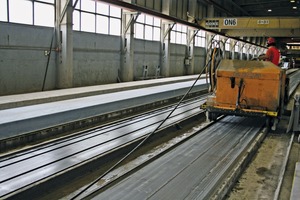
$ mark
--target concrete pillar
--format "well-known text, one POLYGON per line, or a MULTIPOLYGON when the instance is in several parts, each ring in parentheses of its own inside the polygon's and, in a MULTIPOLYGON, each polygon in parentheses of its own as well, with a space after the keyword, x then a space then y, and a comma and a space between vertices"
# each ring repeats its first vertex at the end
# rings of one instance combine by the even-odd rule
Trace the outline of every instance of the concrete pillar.
MULTIPOLYGON (((186 73, 187 75, 191 75, 194 74, 195 59, 194 58, 195 39, 195 31, 197 30, 190 28, 188 28, 187 42, 186 49, 185 63, 186 73)), ((188 0, 188 21, 192 23, 194 23, 195 22, 195 18, 197 5, 197 0, 188 0)))
POLYGON ((59 50, 58 57, 57 82, 57 88, 68 88, 73 87, 73 34, 72 25, 73 27, 72 18, 72 5, 73 1, 71 0, 67 6, 65 14, 63 13, 67 0, 58 0, 56 9, 57 17, 56 28, 57 26, 58 50, 59 50), (62 19, 61 24, 60 19, 62 19))
POLYGON ((186 49, 186 54, 184 64, 185 64, 186 72, 187 75, 191 75, 194 74, 194 66, 195 64, 194 59, 194 55, 195 39, 194 41, 195 35, 195 29, 188 28, 187 42, 186 49))
POLYGON ((240 41, 238 47, 239 45, 239 59, 242 60, 243 58, 243 45, 245 45, 241 42, 240 41))
POLYGON ((206 36, 206 42, 207 46, 206 44, 206 50, 207 52, 211 50, 212 48, 212 42, 215 35, 211 33, 207 33, 206 36))
POLYGON ((161 75, 164 77, 169 77, 170 75, 170 31, 169 33, 171 26, 172 28, 172 24, 162 22, 161 31, 161 75))
POLYGON ((120 75, 121 81, 126 81, 124 82, 133 81, 134 79, 134 25, 133 21, 136 15, 132 13, 123 13, 122 22, 123 23, 122 28, 123 26, 122 33, 122 41, 121 54, 122 52, 121 61, 121 66, 120 75))
POLYGON ((226 38, 222 37, 220 39, 220 48, 222 51, 223 52, 222 59, 225 59, 226 57, 226 52, 225 48, 226 50, 225 44, 226 46, 226 38))
POLYGON ((230 48, 231 58, 232 60, 235 59, 235 47, 236 41, 235 40, 231 40, 230 43, 230 48))
POLYGON ((246 48, 246 60, 249 60, 250 58, 250 54, 249 53, 250 49, 249 45, 246 44, 245 46, 246 48))
MULTIPOLYGON (((173 25, 166 21, 162 20, 161 31, 161 59, 160 64, 161 62, 161 75, 165 77, 169 77, 170 75, 170 32, 173 25)), ((162 13, 167 15, 171 15, 171 12, 173 0, 165 0, 163 1, 162 2, 162 13)))

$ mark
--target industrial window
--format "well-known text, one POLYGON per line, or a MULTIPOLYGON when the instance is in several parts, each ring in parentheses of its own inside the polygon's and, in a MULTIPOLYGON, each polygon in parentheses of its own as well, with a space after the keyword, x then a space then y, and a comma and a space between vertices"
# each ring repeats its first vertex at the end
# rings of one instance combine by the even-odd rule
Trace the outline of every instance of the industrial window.
POLYGON ((33 4, 31 1, 23 0, 9 0, 9 18, 10 22, 20 23, 27 24, 32 24, 33 26, 33 14, 32 16, 33 10, 33 4))
POLYGON ((55 0, 37 0, 37 1, 49 3, 54 4, 55 0))
POLYGON ((82 12, 81 15, 81 31, 91 32, 95 32, 95 15, 93 14, 82 12))
POLYGON ((137 19, 137 20, 135 24, 135 32, 134 37, 140 39, 151 40, 156 41, 160 41, 160 29, 161 31, 160 19, 158 18, 143 14, 140 14, 137 19))
POLYGON ((97 28, 96 31, 98 33, 104 34, 108 34, 109 32, 109 18, 104 16, 97 15, 96 18, 97 16, 96 21, 97 21, 96 28, 97 28))
POLYGON ((206 47, 206 32, 203 30, 199 30, 195 37, 195 46, 200 47, 206 47))
POLYGON ((0 21, 8 21, 7 16, 8 15, 7 12, 7 0, 0 0, 0 6, 1 4, 0 9, 0 21))
POLYGON ((52 27, 54 26, 54 22, 55 16, 54 5, 37 2, 34 2, 34 25, 47 26, 52 27), (45 14, 46 13, 48 14, 45 14))
POLYGON ((73 13, 73 30, 105 34, 121 36, 121 15, 122 11, 120 8, 103 3, 93 0, 79 0, 77 4, 73 13))
POLYGON ((1 21, 26 24, 33 25, 38 25, 43 26, 54 27, 55 11, 54 0, 0 0, 0 21, 1 21))
POLYGON ((171 32, 171 43, 182 44, 186 44, 187 42, 187 26, 182 25, 178 24, 176 24, 173 28, 171 32))

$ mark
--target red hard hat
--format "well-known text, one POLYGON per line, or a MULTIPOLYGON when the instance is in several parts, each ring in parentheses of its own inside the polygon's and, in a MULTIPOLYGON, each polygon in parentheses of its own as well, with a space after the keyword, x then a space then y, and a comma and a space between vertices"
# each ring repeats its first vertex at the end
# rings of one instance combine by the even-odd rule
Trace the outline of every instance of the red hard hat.
POLYGON ((271 37, 270 36, 267 40, 267 44, 270 44, 275 43, 275 39, 271 37))

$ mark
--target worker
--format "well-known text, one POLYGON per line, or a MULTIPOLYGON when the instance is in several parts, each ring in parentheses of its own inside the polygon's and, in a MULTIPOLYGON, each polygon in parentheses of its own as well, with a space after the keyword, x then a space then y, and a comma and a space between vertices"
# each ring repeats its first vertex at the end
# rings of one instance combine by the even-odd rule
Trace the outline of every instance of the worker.
POLYGON ((280 61, 280 53, 278 49, 276 47, 276 42, 274 38, 270 37, 267 39, 267 43, 268 49, 265 55, 262 55, 257 58, 261 60, 271 61, 273 63, 278 66, 280 61))

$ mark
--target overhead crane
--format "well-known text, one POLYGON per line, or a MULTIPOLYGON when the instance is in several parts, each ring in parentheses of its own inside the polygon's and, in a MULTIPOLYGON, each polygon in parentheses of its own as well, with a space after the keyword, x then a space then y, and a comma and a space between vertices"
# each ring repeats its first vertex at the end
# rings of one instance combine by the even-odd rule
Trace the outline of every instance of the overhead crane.
POLYGON ((199 25, 207 29, 212 30, 218 30, 226 35, 234 37, 240 36, 257 37, 265 36, 280 37, 289 37, 300 36, 300 18, 290 17, 232 17, 228 18, 206 18, 200 21, 199 25))

